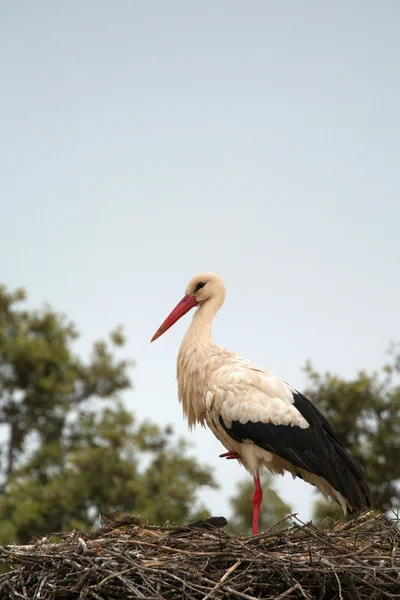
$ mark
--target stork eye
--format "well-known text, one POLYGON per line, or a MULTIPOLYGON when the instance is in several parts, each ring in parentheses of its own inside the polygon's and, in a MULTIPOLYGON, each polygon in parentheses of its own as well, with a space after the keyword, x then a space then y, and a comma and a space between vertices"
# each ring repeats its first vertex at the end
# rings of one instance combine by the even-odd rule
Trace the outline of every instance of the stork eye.
POLYGON ((195 293, 199 290, 205 286, 205 283, 201 282, 199 282, 196 287, 194 291, 195 293))

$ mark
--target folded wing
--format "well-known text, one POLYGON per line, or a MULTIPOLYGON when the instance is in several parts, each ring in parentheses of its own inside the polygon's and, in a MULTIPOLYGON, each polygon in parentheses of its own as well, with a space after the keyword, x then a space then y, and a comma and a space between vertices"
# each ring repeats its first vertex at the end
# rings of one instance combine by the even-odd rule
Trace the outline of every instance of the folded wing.
MULTIPOLYGON (((282 458, 299 469, 298 476, 302 477, 300 470, 306 471, 323 478, 348 501, 351 509, 358 510, 369 506, 369 490, 360 467, 344 448, 326 419, 306 397, 293 390, 291 407, 287 406, 286 402, 282 403, 282 424, 279 423, 279 416, 272 419, 262 414, 259 400, 257 409, 253 415, 248 410, 248 419, 243 411, 230 409, 229 403, 222 403, 219 419, 220 424, 227 434, 235 441, 241 443, 249 441, 257 446, 282 458), (294 410, 300 417, 296 419, 291 418, 287 423, 287 413, 294 410), (263 418, 254 418, 257 414, 263 418)), ((265 409, 267 413, 270 400, 266 400, 265 409)), ((249 405, 249 401, 243 404, 249 405)))

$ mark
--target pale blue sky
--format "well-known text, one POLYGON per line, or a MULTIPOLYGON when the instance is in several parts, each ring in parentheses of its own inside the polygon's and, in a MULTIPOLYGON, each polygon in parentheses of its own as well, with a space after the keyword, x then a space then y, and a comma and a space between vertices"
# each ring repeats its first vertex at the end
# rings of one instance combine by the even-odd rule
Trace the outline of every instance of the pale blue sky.
MULTIPOLYGON (((268 368, 302 390, 305 381, 301 368, 309 357, 317 368, 351 377, 361 368, 373 369, 383 363, 388 342, 399 338, 399 315, 400 4, 395 0, 372 1, 298 2, 263 0, 80 1, 3 0, 0 8, 1 92, 0 196, 1 200, 0 279, 10 287, 26 286, 33 306, 47 301, 76 321, 83 335, 77 349, 85 354, 93 341, 121 322, 129 338, 128 351, 139 363, 133 375, 137 388, 124 398, 140 418, 149 417, 161 423, 173 422, 176 431, 195 440, 197 457, 214 467, 223 488, 202 495, 215 514, 228 514, 226 501, 243 472, 233 461, 224 464, 218 457, 221 448, 208 430, 188 434, 176 397, 175 359, 189 316, 150 347, 149 339, 181 296, 191 275, 207 270, 219 272, 228 286, 227 301, 214 325, 215 341, 268 368)), ((313 495, 302 481, 279 480, 279 490, 306 519, 313 495)))

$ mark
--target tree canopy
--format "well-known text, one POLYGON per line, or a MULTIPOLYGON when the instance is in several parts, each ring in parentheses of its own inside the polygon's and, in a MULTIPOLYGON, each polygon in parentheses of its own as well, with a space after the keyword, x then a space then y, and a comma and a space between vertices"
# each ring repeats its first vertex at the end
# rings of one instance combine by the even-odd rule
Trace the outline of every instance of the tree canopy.
POLYGON ((49 307, 36 311, 19 307, 27 297, 23 290, 8 292, 4 286, 0 288, 0 422, 3 440, 0 456, 0 543, 15 541, 24 542, 35 536, 91 526, 100 514, 115 511, 130 511, 159 524, 169 520, 179 523, 209 514, 197 502, 197 492, 203 486, 216 486, 210 470, 189 455, 187 442, 175 437, 171 427, 162 428, 151 422, 138 423, 122 404, 121 393, 131 386, 130 369, 134 361, 116 357, 125 342, 122 330, 118 327, 106 339, 94 343, 90 359, 85 362, 73 352, 73 343, 78 337, 76 326, 49 307))

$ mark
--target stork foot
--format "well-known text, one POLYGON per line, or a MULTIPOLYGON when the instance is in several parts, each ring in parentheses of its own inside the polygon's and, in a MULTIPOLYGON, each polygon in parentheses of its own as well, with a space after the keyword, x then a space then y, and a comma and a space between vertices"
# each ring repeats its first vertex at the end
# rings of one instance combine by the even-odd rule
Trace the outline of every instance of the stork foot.
POLYGON ((228 460, 236 459, 240 459, 240 455, 237 453, 233 451, 229 451, 218 456, 221 458, 225 458, 228 460))

